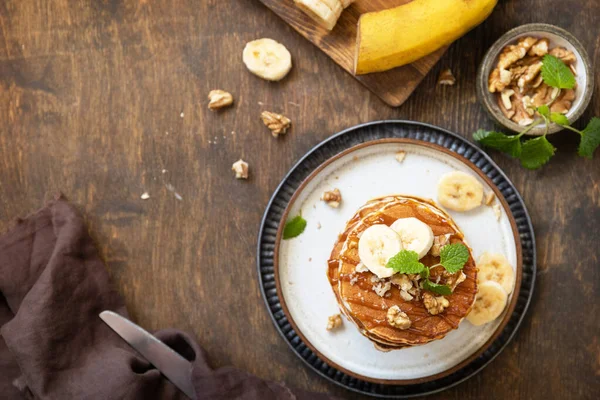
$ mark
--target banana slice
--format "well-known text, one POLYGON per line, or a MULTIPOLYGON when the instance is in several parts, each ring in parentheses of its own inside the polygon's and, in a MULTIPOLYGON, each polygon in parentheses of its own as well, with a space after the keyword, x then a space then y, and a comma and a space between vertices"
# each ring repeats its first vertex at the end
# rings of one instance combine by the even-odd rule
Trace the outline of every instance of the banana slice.
POLYGON ((393 230, 399 235, 403 249, 415 251, 419 255, 419 259, 425 256, 433 245, 434 237, 432 229, 426 224, 416 218, 410 217, 412 218, 402 218, 395 221, 390 227, 393 230))
POLYGON ((291 55, 285 46, 271 39, 265 38, 256 40, 247 43, 243 51, 243 61, 247 68, 254 74, 266 80, 273 81, 278 81, 285 77, 292 67, 291 55))
POLYGON ((466 173, 459 171, 453 171, 443 175, 438 184, 438 200, 446 208, 457 211, 467 211, 476 208, 482 204, 483 194, 483 186, 476 178, 466 173))
POLYGON ((329 30, 332 30, 343 10, 342 4, 342 0, 294 0, 295 4, 305 13, 316 22, 320 25, 329 30))
POLYGON ((369 270, 380 278, 390 277, 394 274, 394 270, 386 267, 388 260, 402 250, 400 238, 396 232, 386 225, 379 224, 371 226, 364 231, 359 239, 358 248, 358 253, 361 261, 369 270))
POLYGON ((514 290, 514 270, 506 258, 501 254, 494 254, 485 252, 480 257, 477 263, 478 272, 477 277, 479 282, 493 281, 501 285, 508 295, 514 290))
POLYGON ((473 307, 466 319, 474 325, 479 326, 494 320, 501 314, 505 307, 507 302, 507 294, 500 284, 493 281, 487 281, 478 285, 478 290, 473 307))

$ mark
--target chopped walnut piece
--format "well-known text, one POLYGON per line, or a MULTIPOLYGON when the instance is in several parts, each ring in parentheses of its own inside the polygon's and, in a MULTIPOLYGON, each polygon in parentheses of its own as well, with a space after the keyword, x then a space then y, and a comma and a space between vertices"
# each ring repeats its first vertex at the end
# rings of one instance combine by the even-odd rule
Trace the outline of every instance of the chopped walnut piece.
POLYGON ((530 56, 543 56, 548 53, 549 49, 549 40, 545 38, 538 40, 529 50, 527 54, 530 56))
POLYGON ((406 291, 410 290, 413 286, 413 282, 410 279, 406 274, 396 274, 391 277, 391 283, 392 283, 397 286, 402 290, 406 291))
POLYGON ((447 85, 451 86, 455 84, 456 83, 456 79, 453 74, 451 70, 452 69, 447 68, 449 69, 442 70, 439 76, 438 80, 438 84, 441 85, 447 85))
POLYGON ((396 153, 395 157, 398 162, 401 163, 403 162, 406 156, 406 152, 401 150, 396 153))
POLYGON ((261 118, 263 122, 271 131, 273 137, 277 137, 281 134, 285 134, 290 126, 291 124, 291 120, 283 115, 267 111, 263 111, 261 114, 261 118))
POLYGON ((577 76, 577 70, 574 64, 569 64, 569 68, 570 68, 574 76, 577 76))
POLYGON ((501 69, 495 68, 490 75, 488 82, 488 89, 490 93, 500 92, 505 89, 505 88, 510 82, 510 77, 506 78, 506 73, 510 74, 511 73, 503 69, 502 72, 504 75, 504 79, 502 78, 501 69), (505 81, 509 81, 506 84, 505 81))
POLYGON ((492 191, 491 191, 487 193, 485 197, 485 205, 489 206, 494 202, 495 196, 494 192, 492 191))
POLYGON ((562 47, 557 47, 550 50, 549 54, 558 58, 566 64, 570 64, 574 63, 578 60, 577 59, 574 53, 562 47))
POLYGON ((232 170, 235 171, 235 177, 238 179, 247 179, 248 177, 248 172, 249 168, 248 163, 247 163, 241 159, 237 161, 232 165, 232 170))
POLYGON ((542 65, 542 62, 538 62, 527 67, 526 72, 519 77, 517 81, 517 85, 519 88, 519 90, 522 94, 525 90, 527 85, 531 83, 540 73, 542 65))
POLYGON ((537 42, 537 38, 527 37, 522 39, 515 45, 511 45, 504 48, 499 57, 498 66, 500 70, 506 69, 514 63, 519 60, 525 57, 530 48, 537 42))
POLYGON ((405 312, 402 312, 398 305, 394 305, 388 309, 387 314, 387 322, 393 327, 404 330, 410 328, 411 322, 408 316, 405 312))
POLYGON ((430 254, 435 257, 441 256, 440 255, 441 249, 447 244, 448 244, 451 234, 446 234, 442 235, 439 235, 434 237, 434 241, 432 246, 430 250, 430 254))
POLYGON ((499 204, 497 204, 492 207, 497 220, 498 221, 500 221, 502 215, 501 208, 499 204))
POLYGON ((512 101, 510 104, 510 109, 506 108, 503 100, 502 97, 498 97, 497 102, 498 105, 501 111, 506 118, 510 119, 514 116, 516 112, 513 108, 512 105, 512 101))
POLYGON ((356 265, 355 270, 357 272, 365 272, 369 271, 367 267, 366 267, 364 263, 360 262, 360 263, 356 265))
POLYGON ((372 288, 378 296, 383 297, 391 288, 391 282, 389 281, 382 281, 372 287, 372 288))
POLYGON ((511 89, 506 89, 501 92, 501 96, 500 97, 503 105, 506 110, 511 110, 512 108, 511 98, 515 93, 515 91, 511 89))
POLYGON ((211 90, 208 95, 209 102, 208 104, 208 108, 213 111, 219 109, 229 106, 233 103, 233 99, 232 95, 228 92, 221 90, 211 90))
POLYGON ((326 328, 329 331, 339 328, 342 324, 342 319, 340 315, 341 314, 336 314, 329 317, 328 318, 328 322, 326 328))
POLYGON ((321 198, 321 200, 325 201, 328 205, 334 208, 340 207, 339 206, 342 200, 342 197, 340 192, 339 189, 335 188, 334 190, 324 192, 321 198))
POLYGON ((449 301, 445 297, 441 296, 436 297, 426 291, 423 295, 423 302, 428 312, 432 315, 437 315, 443 312, 445 308, 449 307, 449 301))
POLYGON ((400 292, 400 296, 403 300, 408 301, 412 301, 414 297, 406 291, 405 290, 401 290, 400 292))
POLYGON ((461 283, 466 280, 466 276, 463 271, 459 271, 453 274, 449 273, 446 270, 443 274, 445 277, 445 285, 448 285, 451 289, 452 291, 461 283))
POLYGON ((572 89, 568 89, 566 90, 562 90, 554 102, 551 104, 550 109, 551 112, 555 112, 565 114, 568 112, 571 107, 572 103, 575 98, 575 91, 572 89))

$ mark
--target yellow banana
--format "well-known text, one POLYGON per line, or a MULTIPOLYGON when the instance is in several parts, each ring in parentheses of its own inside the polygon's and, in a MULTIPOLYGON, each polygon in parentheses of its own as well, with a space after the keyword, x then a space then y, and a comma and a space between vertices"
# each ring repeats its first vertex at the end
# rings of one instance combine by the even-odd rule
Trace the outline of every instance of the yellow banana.
POLYGON ((410 63, 429 54, 454 41, 479 24, 487 18, 496 4, 498 0, 413 0, 412 2, 393 8, 377 12, 365 13, 359 18, 355 65, 355 75, 363 74, 386 70, 410 63))

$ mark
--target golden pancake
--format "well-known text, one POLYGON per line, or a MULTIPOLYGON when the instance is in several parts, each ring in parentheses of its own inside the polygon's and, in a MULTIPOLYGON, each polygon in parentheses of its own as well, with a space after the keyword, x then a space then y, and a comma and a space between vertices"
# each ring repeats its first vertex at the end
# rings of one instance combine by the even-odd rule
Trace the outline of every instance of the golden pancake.
MULTIPOLYGON (((360 262, 357 251, 359 238, 362 232, 374 224, 383 224, 390 226, 396 219, 414 217, 430 226, 435 236, 450 234, 449 243, 464 243, 463 235, 450 217, 431 202, 408 196, 388 196, 383 198, 373 200, 363 206, 347 224, 343 233, 339 236, 330 257, 328 275, 333 290, 344 314, 357 325, 361 333, 385 349, 389 349, 421 344, 444 337, 450 331, 457 328, 459 323, 468 313, 473 303, 477 291, 475 262, 471 256, 462 270, 466 276, 466 280, 457 286, 451 295, 445 297, 451 304, 439 315, 430 315, 419 296, 407 302, 400 295, 400 290, 393 284, 383 297, 376 293, 375 287, 390 280, 380 280, 371 271, 357 272, 356 267, 360 262), (403 330, 389 325, 386 318, 388 309, 395 304, 412 320, 410 328, 403 330)), ((419 261, 428 266, 433 266, 439 262, 439 257, 434 257, 430 252, 419 261)), ((431 269, 431 280, 441 279, 440 283, 445 283, 446 277, 442 277, 443 267, 431 269)))

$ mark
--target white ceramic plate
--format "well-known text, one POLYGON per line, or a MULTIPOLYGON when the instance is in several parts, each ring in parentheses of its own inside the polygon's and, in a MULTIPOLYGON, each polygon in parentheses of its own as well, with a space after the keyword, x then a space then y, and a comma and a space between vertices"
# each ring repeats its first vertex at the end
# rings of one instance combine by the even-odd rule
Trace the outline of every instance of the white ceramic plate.
POLYGON ((336 300, 326 276, 327 262, 337 236, 358 208, 374 197, 392 194, 406 194, 436 200, 437 184, 443 173, 460 170, 476 176, 487 191, 494 190, 496 194, 496 204, 502 204, 502 214, 499 222, 491 206, 483 206, 466 213, 448 211, 465 235, 476 259, 485 251, 504 254, 517 271, 515 293, 519 291, 521 263, 516 226, 501 195, 488 178, 465 159, 439 146, 405 139, 386 139, 360 145, 348 150, 319 167, 300 187, 290 202, 285 219, 301 213, 308 222, 306 230, 299 237, 289 240, 279 240, 275 250, 278 291, 289 320, 303 340, 324 360, 351 375, 367 381, 389 383, 413 383, 427 381, 453 372, 481 353, 503 327, 514 306, 514 299, 510 299, 503 315, 493 322, 477 327, 466 321, 444 338, 424 345, 385 353, 378 351, 368 339, 361 335, 353 324, 345 319, 343 329, 330 332, 325 329, 328 317, 339 312, 336 300), (333 209, 320 200, 322 192, 339 187, 343 200, 338 209, 333 209), (399 149, 408 153, 401 164, 394 157, 399 149))

